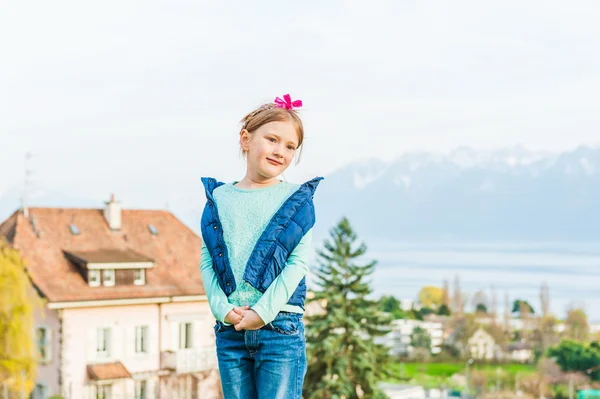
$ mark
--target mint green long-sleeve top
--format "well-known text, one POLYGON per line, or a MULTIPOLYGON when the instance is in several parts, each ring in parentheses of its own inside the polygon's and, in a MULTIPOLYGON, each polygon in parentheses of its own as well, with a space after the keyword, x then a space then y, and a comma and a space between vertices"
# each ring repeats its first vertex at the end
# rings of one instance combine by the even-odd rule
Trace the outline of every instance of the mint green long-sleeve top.
POLYGON ((307 232, 289 256, 285 267, 263 294, 242 279, 245 268, 254 247, 269 222, 288 197, 298 189, 300 185, 282 182, 275 185, 258 189, 242 189, 231 183, 220 186, 213 191, 223 231, 224 239, 228 252, 229 261, 236 283, 236 289, 228 298, 219 285, 212 263, 212 257, 203 242, 201 257, 201 272, 211 311, 217 320, 224 322, 225 316, 236 306, 249 305, 262 319, 267 324, 273 320, 280 311, 303 313, 303 308, 286 304, 300 282, 308 273, 308 264, 312 241, 312 229, 307 232))

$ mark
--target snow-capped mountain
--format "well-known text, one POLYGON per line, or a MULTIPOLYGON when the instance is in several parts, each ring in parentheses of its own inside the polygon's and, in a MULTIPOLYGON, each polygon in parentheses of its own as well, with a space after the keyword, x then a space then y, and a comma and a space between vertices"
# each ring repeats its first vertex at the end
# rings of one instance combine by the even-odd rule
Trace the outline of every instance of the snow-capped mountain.
POLYGON ((406 153, 391 163, 375 159, 365 160, 351 164, 329 175, 321 184, 315 196, 318 212, 318 234, 322 235, 345 214, 361 235, 373 239, 425 240, 429 239, 536 240, 600 239, 600 148, 581 147, 561 154, 532 152, 520 147, 491 151, 478 151, 464 146, 444 155, 425 153, 406 153))

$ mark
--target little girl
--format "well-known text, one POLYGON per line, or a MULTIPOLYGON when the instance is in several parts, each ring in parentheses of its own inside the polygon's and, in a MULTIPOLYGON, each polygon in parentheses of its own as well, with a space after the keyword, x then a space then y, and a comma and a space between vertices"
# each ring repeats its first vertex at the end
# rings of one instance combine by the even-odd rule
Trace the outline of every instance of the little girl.
POLYGON ((278 180, 294 159, 302 145, 304 134, 302 122, 294 108, 303 106, 301 100, 292 101, 289 95, 284 95, 282 99, 278 97, 272 103, 264 105, 243 117, 239 143, 247 162, 246 175, 241 181, 225 184, 210 178, 202 178, 206 193, 207 202, 201 218, 202 241, 201 272, 211 310, 216 319, 215 331, 217 354, 222 386, 225 399, 241 398, 290 399, 301 398, 303 382, 306 371, 306 359, 303 315, 306 292, 305 277, 307 273, 315 215, 313 203, 313 194, 322 178, 318 177, 301 185, 292 184, 278 180))

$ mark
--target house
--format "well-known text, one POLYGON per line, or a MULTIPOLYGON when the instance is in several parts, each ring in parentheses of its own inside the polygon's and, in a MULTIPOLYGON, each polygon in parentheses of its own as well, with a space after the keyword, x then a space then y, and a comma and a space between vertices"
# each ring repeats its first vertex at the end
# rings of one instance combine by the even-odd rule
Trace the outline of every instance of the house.
POLYGON ((0 234, 23 255, 33 287, 46 305, 35 315, 36 343, 40 354, 37 380, 33 398, 59 394, 68 399, 105 398, 160 398, 189 399, 221 396, 214 342, 214 319, 211 314, 201 279, 200 264, 201 239, 169 212, 149 210, 123 210, 113 196, 104 209, 31 208, 17 211, 0 225, 0 234))
POLYGON ((415 328, 419 327, 424 330, 429 336, 431 340, 430 350, 433 355, 441 352, 441 347, 443 339, 443 329, 441 323, 408 319, 399 319, 393 321, 391 325, 391 331, 384 336, 375 338, 375 342, 390 347, 390 356, 407 356, 413 353, 414 347, 411 338, 415 328))
POLYGON ((523 342, 515 342, 508 344, 507 349, 508 358, 514 362, 525 363, 531 363, 534 359, 534 355, 532 347, 530 344, 523 342))
POLYGON ((497 357, 497 346, 495 341, 493 337, 482 328, 478 328, 475 332, 468 340, 467 345, 468 350, 470 355, 473 359, 482 360, 491 360, 497 357))
POLYGON ((380 383, 378 386, 384 393, 388 398, 393 399, 426 399, 427 397, 425 389, 421 386, 416 385, 396 384, 384 383, 380 383))

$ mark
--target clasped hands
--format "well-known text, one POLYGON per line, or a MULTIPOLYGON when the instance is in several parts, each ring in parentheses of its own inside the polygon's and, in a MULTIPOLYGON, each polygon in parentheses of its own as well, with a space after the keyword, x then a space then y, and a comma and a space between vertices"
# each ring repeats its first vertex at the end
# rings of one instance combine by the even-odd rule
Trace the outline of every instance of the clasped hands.
POLYGON ((228 323, 233 325, 237 331, 246 330, 255 330, 259 329, 265 325, 264 321, 261 318, 255 311, 250 309, 250 306, 246 306, 238 307, 237 306, 227 314, 224 320, 228 323))

